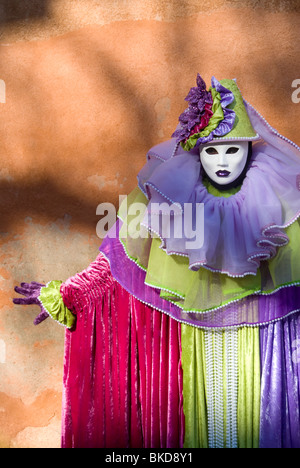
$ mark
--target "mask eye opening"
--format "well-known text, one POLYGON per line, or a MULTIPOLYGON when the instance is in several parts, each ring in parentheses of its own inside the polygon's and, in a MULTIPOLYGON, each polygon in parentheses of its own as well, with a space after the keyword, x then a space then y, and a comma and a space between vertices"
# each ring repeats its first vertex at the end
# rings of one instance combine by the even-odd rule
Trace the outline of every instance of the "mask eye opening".
POLYGON ((226 152, 226 154, 234 154, 238 152, 239 150, 239 148, 235 147, 230 147, 226 152))
POLYGON ((207 154, 212 155, 218 154, 218 151, 213 147, 208 147, 210 148, 206 148, 205 151, 207 154))

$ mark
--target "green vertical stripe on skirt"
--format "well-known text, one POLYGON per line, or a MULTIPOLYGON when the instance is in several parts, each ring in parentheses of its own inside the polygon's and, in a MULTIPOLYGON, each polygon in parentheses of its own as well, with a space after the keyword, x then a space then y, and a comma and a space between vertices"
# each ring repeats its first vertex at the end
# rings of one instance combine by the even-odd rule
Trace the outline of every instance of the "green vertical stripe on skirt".
POLYGON ((238 402, 238 426, 239 448, 259 448, 259 431, 260 409, 260 355, 259 328, 244 327, 238 330, 238 345, 239 367, 238 402))
POLYGON ((181 329, 182 349, 183 383, 183 403, 185 418, 185 437, 184 446, 189 448, 208 447, 207 412, 206 395, 206 377, 205 348, 204 331, 190 326, 182 325, 181 329))
POLYGON ((244 327, 235 330, 209 331, 182 324, 181 328, 182 350, 183 384, 183 406, 185 417, 185 448, 203 448, 220 446, 220 442, 225 447, 259 447, 260 385, 260 364, 259 327, 244 327))

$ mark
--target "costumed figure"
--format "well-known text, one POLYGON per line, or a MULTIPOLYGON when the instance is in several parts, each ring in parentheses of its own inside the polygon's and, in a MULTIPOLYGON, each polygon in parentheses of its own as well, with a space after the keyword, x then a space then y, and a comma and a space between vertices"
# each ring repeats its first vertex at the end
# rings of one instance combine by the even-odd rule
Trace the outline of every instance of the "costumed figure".
POLYGON ((138 185, 120 206, 117 221, 101 244, 99 256, 87 269, 64 282, 52 281, 45 285, 37 283, 23 284, 15 290, 25 297, 13 300, 18 304, 38 304, 42 309, 34 323, 39 323, 49 316, 66 326, 63 391, 62 447, 147 447, 152 448, 191 447, 300 447, 300 314, 300 156, 299 147, 275 131, 253 107, 244 100, 235 80, 218 80, 213 77, 209 89, 199 74, 196 83, 186 98, 188 107, 179 118, 179 124, 171 139, 148 151, 146 164, 138 176, 138 185))

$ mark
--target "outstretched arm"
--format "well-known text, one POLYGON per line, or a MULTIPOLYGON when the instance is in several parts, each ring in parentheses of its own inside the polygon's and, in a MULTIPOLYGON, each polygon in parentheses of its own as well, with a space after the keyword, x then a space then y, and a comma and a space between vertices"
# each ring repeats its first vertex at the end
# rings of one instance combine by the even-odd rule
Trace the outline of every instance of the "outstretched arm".
POLYGON ((104 294, 105 290, 111 285, 113 281, 108 260, 100 253, 97 258, 87 269, 71 278, 64 283, 60 281, 52 281, 46 285, 37 282, 27 283, 21 283, 21 285, 15 288, 16 292, 25 297, 12 299, 15 304, 26 305, 36 304, 40 306, 41 311, 34 321, 34 325, 38 325, 50 316, 56 321, 68 328, 72 329, 76 321, 76 315, 94 299, 95 295, 98 297, 104 294))
POLYGON ((61 281, 52 281, 46 285, 34 282, 30 283, 21 283, 20 287, 16 287, 15 290, 18 294, 25 296, 22 298, 14 298, 12 303, 22 305, 30 305, 34 304, 40 306, 41 311, 35 319, 34 321, 34 325, 38 325, 50 316, 56 321, 70 329, 74 326, 76 319, 74 315, 64 304, 60 291, 62 283, 61 281))
POLYGON ((13 301, 14 304, 23 305, 28 305, 35 304, 41 306, 41 311, 39 315, 35 318, 34 322, 35 326, 39 324, 49 317, 48 313, 41 304, 38 298, 40 294, 42 286, 43 288, 46 285, 36 282, 30 283, 21 283, 20 287, 15 287, 15 291, 19 294, 24 296, 24 298, 14 298, 13 301))

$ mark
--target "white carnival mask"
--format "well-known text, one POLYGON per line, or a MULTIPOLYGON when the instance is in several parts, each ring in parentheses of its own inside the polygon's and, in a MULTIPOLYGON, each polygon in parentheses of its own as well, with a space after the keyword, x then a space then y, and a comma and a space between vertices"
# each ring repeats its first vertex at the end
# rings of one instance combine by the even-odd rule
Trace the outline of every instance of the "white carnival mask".
POLYGON ((207 175, 211 180, 219 185, 227 185, 232 183, 240 176, 244 169, 247 162, 248 152, 248 141, 244 141, 242 142, 214 143, 210 144, 208 143, 202 146, 200 150, 200 161, 207 175))

